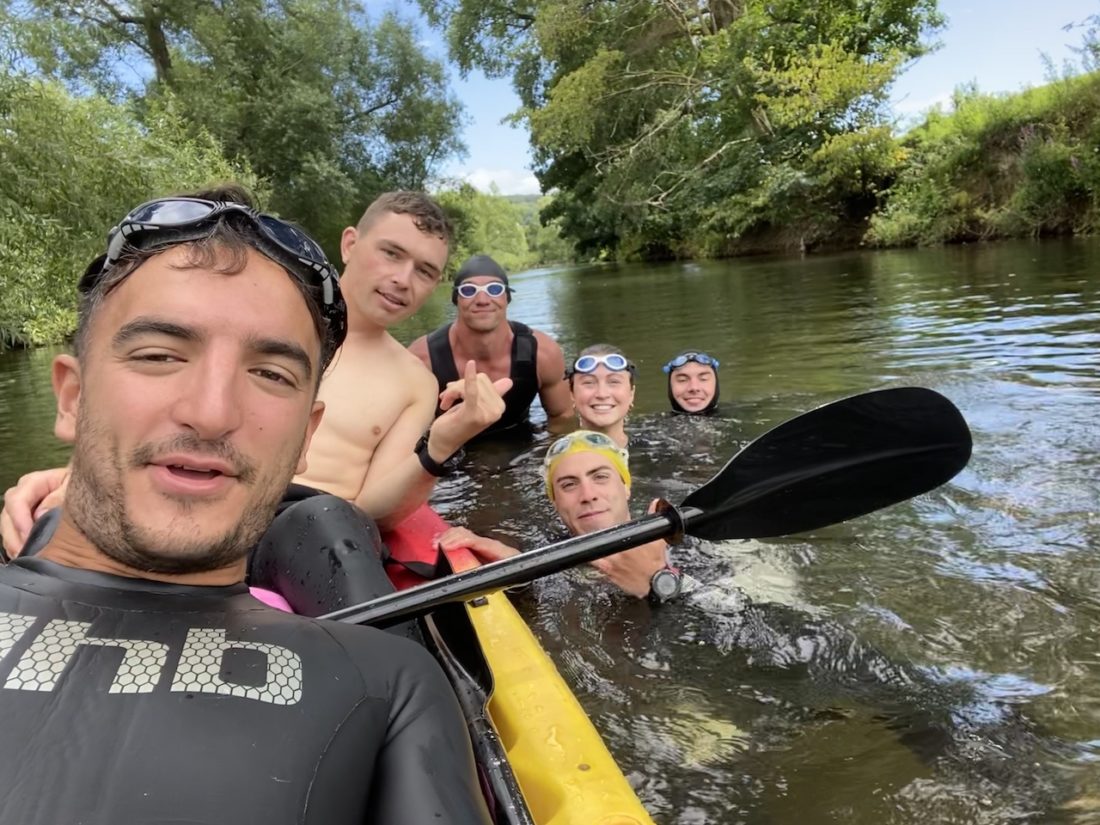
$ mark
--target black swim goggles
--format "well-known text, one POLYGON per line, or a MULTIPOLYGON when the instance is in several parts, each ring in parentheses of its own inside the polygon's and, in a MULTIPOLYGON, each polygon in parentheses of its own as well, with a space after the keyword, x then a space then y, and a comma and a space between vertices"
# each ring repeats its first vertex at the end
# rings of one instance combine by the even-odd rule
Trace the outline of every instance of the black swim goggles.
POLYGON ((601 355, 585 355, 578 357, 567 372, 567 376, 576 373, 592 374, 601 363, 609 370, 614 372, 623 371, 628 371, 633 375, 636 370, 635 365, 620 353, 608 353, 601 355))
POLYGON ((290 223, 240 203, 180 197, 151 200, 133 209, 108 234, 107 252, 88 267, 77 286, 81 293, 89 292, 120 260, 126 247, 146 249, 198 240, 207 236, 218 221, 230 216, 244 218, 258 233, 258 250, 301 279, 317 300, 328 327, 328 334, 336 348, 343 342, 347 330, 346 307, 339 288, 337 273, 318 244, 304 231, 290 223))
POLYGON ((490 298, 499 298, 507 292, 508 288, 504 283, 497 281, 493 281, 488 283, 478 285, 470 283, 463 283, 458 286, 455 291, 461 297, 465 299, 473 299, 479 292, 484 291, 490 298))
POLYGON ((713 368, 716 372, 720 364, 719 360, 705 353, 692 351, 675 357, 662 367, 663 373, 668 374, 673 370, 677 369, 692 361, 713 368))

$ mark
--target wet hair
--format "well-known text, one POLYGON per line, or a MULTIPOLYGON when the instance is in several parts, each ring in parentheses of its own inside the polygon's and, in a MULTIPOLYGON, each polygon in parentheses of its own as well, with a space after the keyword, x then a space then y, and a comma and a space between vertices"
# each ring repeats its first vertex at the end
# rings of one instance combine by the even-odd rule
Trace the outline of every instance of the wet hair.
MULTIPOLYGON (((73 341, 73 351, 79 359, 85 349, 92 320, 106 297, 146 261, 174 246, 186 247, 187 253, 186 262, 178 267, 184 269, 208 269, 226 275, 238 274, 246 267, 250 250, 262 252, 264 242, 255 228, 243 221, 220 220, 213 225, 209 234, 198 239, 181 242, 167 242, 142 248, 125 245, 117 263, 87 291, 80 294, 77 313, 77 326, 73 341)), ((317 384, 334 356, 337 347, 328 332, 328 326, 316 297, 300 277, 274 261, 286 272, 304 299, 321 344, 320 368, 316 377, 317 384)), ((237 203, 256 209, 255 199, 249 190, 238 184, 229 183, 205 190, 176 195, 182 197, 214 201, 237 203)), ((98 258, 91 266, 102 265, 98 258)))
POLYGON ((387 213, 411 215, 418 230, 422 232, 442 239, 449 247, 452 243, 454 231, 452 223, 439 203, 423 192, 399 190, 385 193, 376 198, 365 210, 356 227, 360 233, 365 233, 379 219, 387 213))
MULTIPOLYGON (((667 393, 673 414, 677 414, 701 416, 707 416, 715 413, 719 400, 720 390, 718 370, 713 367, 709 367, 714 375, 714 394, 707 406, 697 411, 691 411, 682 407, 673 395, 672 386, 673 374, 685 365, 669 370, 667 377, 667 393)), ((690 349, 678 353, 672 360, 683 355, 699 352, 699 350, 690 349)))
MULTIPOLYGON (((584 348, 577 355, 573 362, 582 357, 588 355, 598 356, 612 354, 617 354, 627 358, 624 352, 618 347, 614 345, 606 343, 597 343, 584 348)), ((575 374, 571 369, 567 367, 566 375, 570 389, 572 391, 575 374)), ((631 367, 626 370, 629 375, 630 386, 635 387, 635 370, 631 367)))

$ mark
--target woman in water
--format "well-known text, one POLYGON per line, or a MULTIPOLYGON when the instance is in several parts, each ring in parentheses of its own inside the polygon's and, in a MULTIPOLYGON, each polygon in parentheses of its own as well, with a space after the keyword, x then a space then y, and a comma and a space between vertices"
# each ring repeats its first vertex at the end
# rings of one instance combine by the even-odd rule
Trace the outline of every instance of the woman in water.
POLYGON ((633 405, 635 393, 635 366, 618 348, 608 344, 596 344, 583 349, 571 366, 566 370, 574 407, 582 428, 604 433, 622 447, 626 447, 628 439, 624 427, 625 418, 633 405))
POLYGON ((715 410, 719 401, 718 359, 698 350, 687 350, 677 355, 661 368, 668 377, 668 397, 674 413, 693 415, 711 415, 715 410))

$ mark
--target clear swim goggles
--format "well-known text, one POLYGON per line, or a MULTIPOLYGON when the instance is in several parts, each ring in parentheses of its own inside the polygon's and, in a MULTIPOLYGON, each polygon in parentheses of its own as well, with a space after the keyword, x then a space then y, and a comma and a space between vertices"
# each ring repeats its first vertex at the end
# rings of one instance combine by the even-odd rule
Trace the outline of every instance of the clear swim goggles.
POLYGON ((490 298, 499 298, 507 292, 508 288, 504 283, 497 281, 493 281, 485 284, 481 284, 463 283, 456 288, 456 293, 461 297, 465 299, 472 299, 480 292, 484 291, 490 298))
POLYGON ((339 287, 337 273, 318 244, 304 231, 290 223, 240 203, 180 197, 152 200, 133 209, 108 234, 107 252, 87 268, 78 285, 80 293, 88 293, 117 264, 127 246, 142 249, 203 239, 223 216, 239 216, 257 230, 260 251, 298 276, 319 303, 322 315, 327 322, 329 335, 338 347, 346 335, 346 309, 339 287))
POLYGON ((583 355, 576 359, 571 368, 566 372, 567 376, 577 373, 592 374, 601 363, 609 370, 614 372, 628 370, 632 375, 636 369, 634 364, 621 354, 617 353, 608 353, 600 355, 583 355))
POLYGON ((546 459, 550 460, 564 453, 578 441, 583 441, 592 447, 599 449, 611 450, 625 455, 626 451, 608 436, 602 433, 586 430, 580 430, 566 435, 558 439, 551 445, 546 454, 546 459))
POLYGON ((674 358, 662 367, 663 373, 668 374, 673 370, 677 369, 692 361, 705 366, 712 367, 716 372, 720 364, 719 360, 702 352, 688 352, 674 358))

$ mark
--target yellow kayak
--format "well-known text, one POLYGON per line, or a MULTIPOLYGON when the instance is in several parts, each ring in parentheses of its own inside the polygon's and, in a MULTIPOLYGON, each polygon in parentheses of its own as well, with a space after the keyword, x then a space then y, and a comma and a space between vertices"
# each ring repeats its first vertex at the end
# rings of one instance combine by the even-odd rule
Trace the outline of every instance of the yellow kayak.
MULTIPOLYGON (((454 611, 436 611, 428 629, 443 652, 437 651, 458 692, 471 725, 480 761, 490 761, 491 743, 477 741, 498 737, 514 778, 493 784, 499 808, 517 809, 505 821, 543 825, 652 825, 652 821, 593 725, 557 669, 505 595, 495 593, 454 609, 466 612, 478 643, 463 639, 454 611), (487 696, 487 716, 492 729, 478 727, 474 718, 487 696), (513 794, 516 784, 523 799, 499 799, 513 794)), ((392 552, 400 558, 402 544, 429 543, 448 526, 430 508, 423 507, 385 538, 392 552)), ((478 564, 469 552, 447 553, 455 573, 478 564)))

